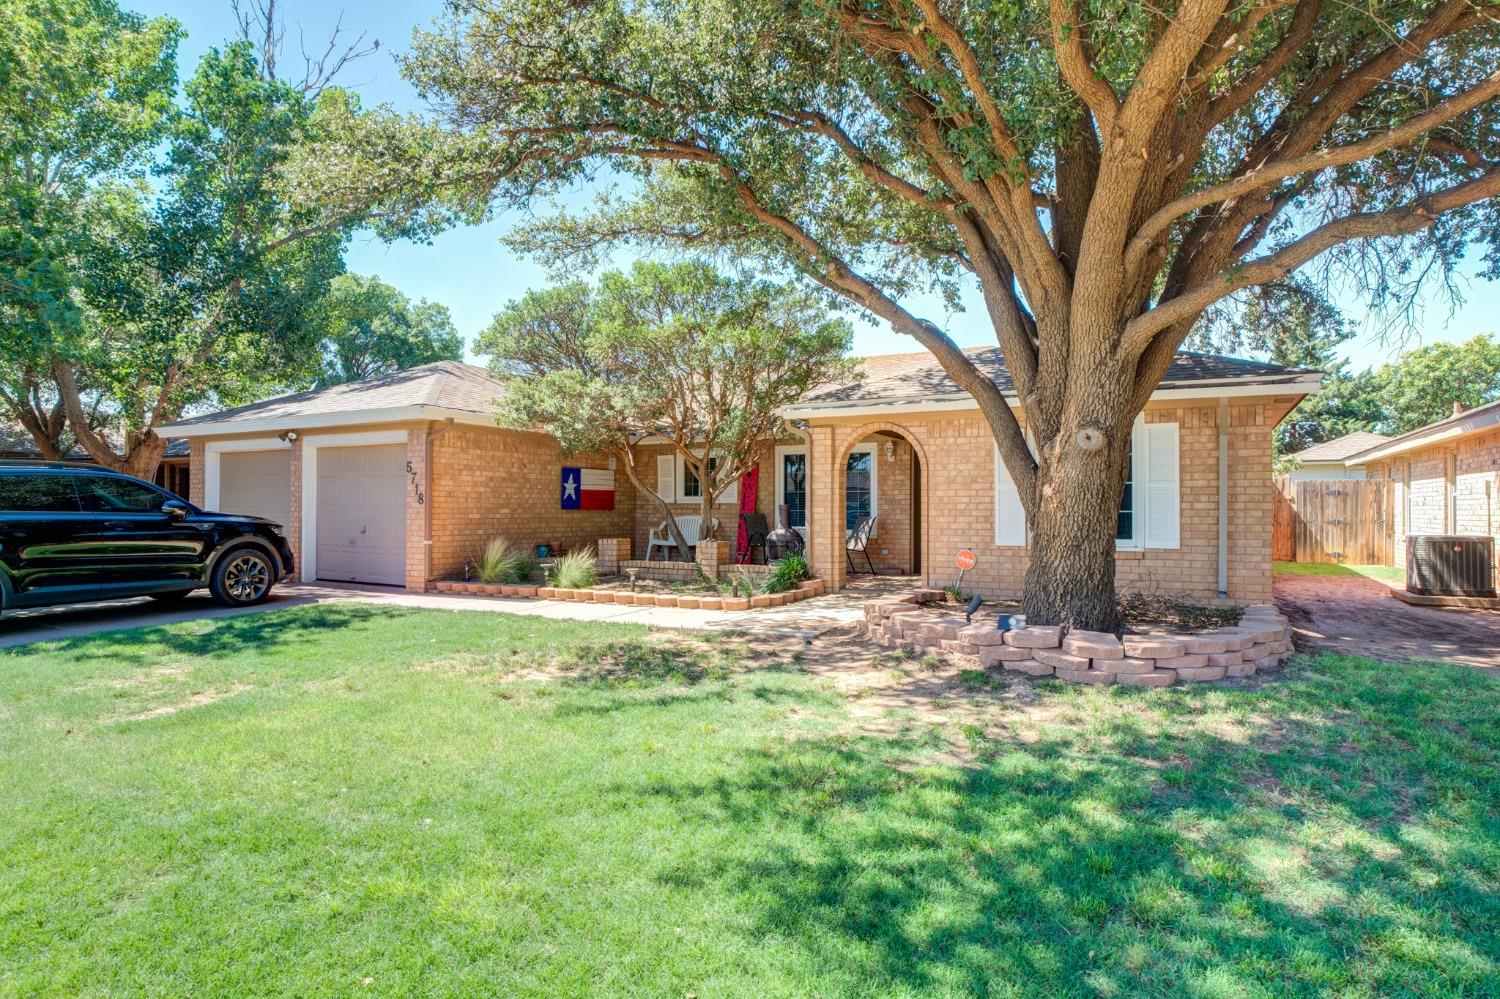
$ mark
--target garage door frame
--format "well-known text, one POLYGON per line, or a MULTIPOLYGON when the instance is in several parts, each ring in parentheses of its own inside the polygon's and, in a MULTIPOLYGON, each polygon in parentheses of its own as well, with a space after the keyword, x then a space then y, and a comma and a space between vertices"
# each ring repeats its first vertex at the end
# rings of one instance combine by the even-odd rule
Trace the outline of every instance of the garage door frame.
MULTIPOLYGON (((321 435, 302 438, 301 508, 302 512, 301 581, 311 583, 317 581, 317 523, 318 451, 323 448, 409 443, 408 431, 404 429, 321 435)), ((406 545, 409 565, 410 536, 406 545)))
POLYGON ((221 502, 220 456, 225 453, 253 451, 288 450, 291 446, 289 442, 278 437, 265 437, 205 442, 204 451, 204 508, 211 511, 219 510, 221 502))

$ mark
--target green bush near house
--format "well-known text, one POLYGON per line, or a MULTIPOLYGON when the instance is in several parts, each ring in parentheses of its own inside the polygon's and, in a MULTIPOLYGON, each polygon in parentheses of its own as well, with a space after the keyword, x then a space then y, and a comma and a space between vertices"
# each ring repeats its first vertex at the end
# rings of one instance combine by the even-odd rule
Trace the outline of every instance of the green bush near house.
POLYGON ((804 555, 797 554, 785 557, 773 563, 771 569, 763 583, 762 588, 765 593, 781 593, 792 589, 802 582, 813 577, 804 555))
POLYGON ((570 553, 561 557, 554 565, 550 581, 554 586, 562 588, 586 588, 595 585, 599 579, 596 557, 593 552, 584 550, 570 553))
POLYGON ((496 537, 473 562, 475 575, 481 582, 493 584, 513 584, 525 581, 533 570, 533 562, 524 548, 513 546, 504 539, 496 537))

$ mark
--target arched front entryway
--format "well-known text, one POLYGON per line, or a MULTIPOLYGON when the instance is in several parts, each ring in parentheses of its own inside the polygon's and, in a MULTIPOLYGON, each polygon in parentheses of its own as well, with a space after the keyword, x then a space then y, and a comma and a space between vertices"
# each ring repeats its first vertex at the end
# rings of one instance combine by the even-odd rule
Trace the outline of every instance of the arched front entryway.
MULTIPOLYGON (((813 532, 824 536, 813 539, 814 571, 827 580, 831 589, 841 589, 851 577, 845 539, 862 515, 875 517, 875 529, 864 553, 853 553, 856 576, 863 576, 872 565, 878 574, 925 577, 929 549, 926 510, 930 509, 928 490, 931 479, 927 457, 916 435, 908 428, 892 422, 881 421, 846 427, 826 428, 826 462, 814 459, 814 495, 824 501, 810 525, 813 532), (817 472, 824 472, 828 489, 816 489, 817 472), (827 524, 826 534, 818 529, 827 524)), ((817 452, 820 436, 814 432, 812 446, 817 452)))

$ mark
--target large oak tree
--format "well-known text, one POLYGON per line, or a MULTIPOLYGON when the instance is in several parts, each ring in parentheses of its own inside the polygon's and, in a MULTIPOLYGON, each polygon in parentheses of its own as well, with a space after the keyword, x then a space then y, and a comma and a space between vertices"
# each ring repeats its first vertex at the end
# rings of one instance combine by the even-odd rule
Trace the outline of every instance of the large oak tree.
POLYGON ((754 256, 791 268, 925 346, 981 407, 1034 529, 1024 604, 1033 620, 1114 629, 1114 526, 1134 418, 1205 311, 1244 289, 1281 279, 1319 259, 1319 277, 1353 276, 1376 297, 1402 294, 1424 274, 1442 273, 1475 241, 1487 243, 1493 272, 1500 227, 1493 198, 1499 191, 1500 12, 1480 0, 1178 0, 1153 6, 1114 0, 606 0, 455 0, 446 21, 420 37, 406 72, 432 101, 440 131, 392 117, 366 136, 362 151, 384 174, 403 156, 423 166, 408 209, 476 214, 489 205, 522 206, 605 169, 634 176, 584 217, 559 217, 528 232, 534 242, 573 252, 624 239, 754 256), (955 287, 977 283, 1036 446, 1028 449, 1014 408, 933 320, 910 307, 914 290, 955 287))

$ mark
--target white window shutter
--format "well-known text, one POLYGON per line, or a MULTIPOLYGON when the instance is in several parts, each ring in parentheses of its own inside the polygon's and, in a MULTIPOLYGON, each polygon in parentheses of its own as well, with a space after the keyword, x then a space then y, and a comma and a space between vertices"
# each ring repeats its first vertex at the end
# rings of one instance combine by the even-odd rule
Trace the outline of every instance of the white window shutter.
POLYGON ((670 502, 675 501, 676 462, 673 455, 662 455, 657 457, 657 477, 656 490, 661 499, 670 502))
POLYGON ((1145 519, 1144 546, 1150 548, 1176 549, 1180 547, 1180 508, 1179 425, 1174 422, 1145 424, 1146 454, 1136 456, 1137 493, 1143 500, 1145 519))
POLYGON ((1024 508, 1021 502, 1017 487, 996 446, 994 450, 995 542, 997 546, 1024 547, 1027 543, 1027 527, 1024 508))

